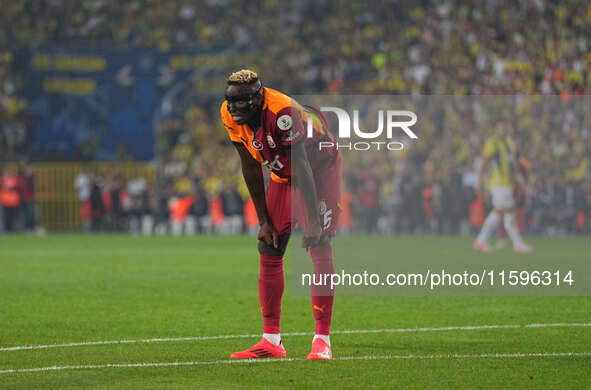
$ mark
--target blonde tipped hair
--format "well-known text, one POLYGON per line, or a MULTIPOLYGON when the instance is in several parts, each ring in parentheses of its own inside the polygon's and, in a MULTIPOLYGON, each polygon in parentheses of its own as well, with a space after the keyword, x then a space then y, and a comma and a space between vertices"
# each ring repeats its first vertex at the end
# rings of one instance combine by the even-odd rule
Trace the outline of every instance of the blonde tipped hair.
POLYGON ((250 84, 257 81, 258 77, 257 73, 251 70, 247 69, 243 69, 232 73, 227 79, 227 84, 250 84))

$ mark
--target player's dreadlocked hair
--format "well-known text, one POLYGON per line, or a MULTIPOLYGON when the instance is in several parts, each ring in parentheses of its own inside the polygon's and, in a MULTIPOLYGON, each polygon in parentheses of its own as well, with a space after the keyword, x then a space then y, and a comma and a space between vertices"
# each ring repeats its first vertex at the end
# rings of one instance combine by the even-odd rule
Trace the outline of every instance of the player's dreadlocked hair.
POLYGON ((235 85, 250 84, 255 82, 259 79, 257 73, 251 70, 247 69, 243 69, 238 71, 231 74, 227 79, 227 85, 235 85))

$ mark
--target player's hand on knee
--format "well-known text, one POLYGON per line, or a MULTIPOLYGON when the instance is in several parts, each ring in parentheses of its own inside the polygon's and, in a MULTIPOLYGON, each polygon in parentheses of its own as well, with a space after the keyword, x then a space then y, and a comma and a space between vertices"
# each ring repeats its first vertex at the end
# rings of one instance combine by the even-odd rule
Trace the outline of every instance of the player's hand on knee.
POLYGON ((268 246, 272 246, 274 248, 278 248, 279 244, 279 235, 276 229, 270 223, 266 222, 261 225, 258 236, 258 240, 265 242, 268 246))
POLYGON ((319 223, 309 224, 305 230, 303 234, 302 241, 302 246, 307 250, 312 247, 318 245, 323 231, 319 223))

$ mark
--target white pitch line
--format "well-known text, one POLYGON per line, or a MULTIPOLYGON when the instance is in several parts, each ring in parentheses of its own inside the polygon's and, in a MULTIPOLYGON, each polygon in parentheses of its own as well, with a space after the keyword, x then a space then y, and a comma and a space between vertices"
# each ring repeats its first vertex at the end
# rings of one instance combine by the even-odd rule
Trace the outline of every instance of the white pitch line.
MULTIPOLYGON (((385 329, 349 330, 336 330, 331 332, 331 334, 362 334, 385 333, 401 333, 424 332, 453 331, 465 331, 495 329, 519 329, 553 327, 590 327, 591 323, 533 323, 535 324, 515 325, 485 325, 463 326, 436 327, 385 329)), ((227 339, 252 338, 260 338, 261 334, 245 334, 241 335, 226 335, 185 337, 173 338, 161 338, 126 340, 95 341, 83 342, 77 342, 61 344, 18 346, 0 348, 0 352, 70 347, 99 345, 122 344, 147 343, 167 342, 200 341, 227 339)), ((309 336, 315 334, 312 332, 291 332, 281 334, 286 337, 295 336, 309 336)))
MULTIPOLYGON (((281 358, 277 359, 224 360, 210 361, 174 362, 139 363, 119 364, 85 365, 55 366, 35 368, 15 369, 0 370, 0 374, 18 373, 41 372, 67 370, 96 369, 119 368, 171 367, 178 366, 198 366, 203 365, 236 364, 273 363, 285 362, 306 361, 304 358, 281 358)), ((338 361, 359 360, 392 360, 415 359, 475 359, 498 358, 536 358, 569 357, 587 357, 591 356, 591 352, 555 352, 553 353, 507 353, 485 354, 449 354, 427 355, 394 355, 372 356, 349 356, 332 358, 338 361)))
MULTIPOLYGON (((534 324, 529 324, 524 326, 529 328, 546 327, 559 327, 570 326, 574 326, 577 324, 573 323, 556 323, 552 324, 536 323, 532 323, 534 324)), ((580 323, 576 326, 591 326, 591 323, 580 323)))

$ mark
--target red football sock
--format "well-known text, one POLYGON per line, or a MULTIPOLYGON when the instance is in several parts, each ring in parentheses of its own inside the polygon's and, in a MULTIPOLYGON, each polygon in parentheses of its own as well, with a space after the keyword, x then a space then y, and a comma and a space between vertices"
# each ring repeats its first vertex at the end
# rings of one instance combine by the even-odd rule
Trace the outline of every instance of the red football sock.
MULTIPOLYGON (((331 290, 330 282, 330 278, 327 278, 327 284, 315 286, 312 282, 311 289, 311 295, 314 317, 316 320, 316 334, 323 335, 329 335, 332 316, 332 311, 334 299, 334 290, 331 290)), ((329 245, 323 247, 311 248, 310 252, 312 257, 315 279, 324 281, 324 274, 330 274, 334 273, 334 266, 332 253, 332 249, 329 245)))
POLYGON ((281 301, 285 285, 283 265, 283 257, 265 255, 260 254, 260 275, 258 283, 259 287, 259 297, 263 319, 263 333, 280 333, 281 301))

